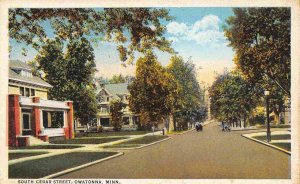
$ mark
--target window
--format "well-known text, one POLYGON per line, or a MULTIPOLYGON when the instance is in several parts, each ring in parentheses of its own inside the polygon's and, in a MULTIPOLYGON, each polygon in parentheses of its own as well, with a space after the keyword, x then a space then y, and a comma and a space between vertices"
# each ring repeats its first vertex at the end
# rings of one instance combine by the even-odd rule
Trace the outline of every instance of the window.
POLYGON ((25 130, 29 130, 30 128, 30 114, 28 113, 23 113, 23 117, 22 115, 23 119, 23 129, 25 130))
POLYGON ((20 87, 20 94, 21 96, 25 96, 24 87, 20 87))
POLYGON ((31 89, 31 94, 29 95, 34 96, 35 96, 35 89, 31 89))
POLYGON ((25 88, 25 96, 28 97, 30 96, 30 89, 29 88, 25 88))
POLYGON ((109 97, 107 97, 107 101, 109 101, 109 97))

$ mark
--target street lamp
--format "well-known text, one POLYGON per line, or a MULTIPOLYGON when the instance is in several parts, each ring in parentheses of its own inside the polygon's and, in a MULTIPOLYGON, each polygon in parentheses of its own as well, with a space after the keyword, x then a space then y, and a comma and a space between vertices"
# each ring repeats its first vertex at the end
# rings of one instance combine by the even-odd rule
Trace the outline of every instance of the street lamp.
POLYGON ((264 94, 266 98, 266 107, 267 123, 267 142, 270 142, 271 140, 270 124, 269 113, 269 101, 270 91, 266 90, 265 89, 264 94))

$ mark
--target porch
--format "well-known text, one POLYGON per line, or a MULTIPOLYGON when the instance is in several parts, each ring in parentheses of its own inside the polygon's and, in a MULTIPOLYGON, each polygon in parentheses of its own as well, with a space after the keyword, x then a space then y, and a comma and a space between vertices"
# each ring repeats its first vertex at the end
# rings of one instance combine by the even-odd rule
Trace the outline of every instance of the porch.
POLYGON ((74 137, 73 128, 73 107, 72 102, 68 101, 65 102, 50 100, 39 99, 38 97, 31 97, 33 98, 18 96, 20 95, 9 95, 9 129, 10 127, 9 136, 9 145, 14 146, 18 146, 21 141, 22 145, 26 144, 26 136, 33 136, 40 139, 44 141, 48 141, 50 137, 62 136, 68 139, 74 137), (25 141, 21 139, 24 137, 25 141))

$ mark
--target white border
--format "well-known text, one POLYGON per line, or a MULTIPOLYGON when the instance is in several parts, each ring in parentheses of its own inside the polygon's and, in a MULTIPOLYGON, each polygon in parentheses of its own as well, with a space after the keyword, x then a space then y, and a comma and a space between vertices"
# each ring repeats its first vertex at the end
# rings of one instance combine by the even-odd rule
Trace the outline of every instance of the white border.
MULTIPOLYGON (((0 148, 7 148, 7 130, 7 124, 2 122, 7 122, 7 108, 8 75, 4 75, 8 73, 8 31, 7 27, 8 23, 8 8, 27 7, 37 8, 40 7, 71 7, 75 8, 84 7, 169 7, 192 7, 194 6, 203 7, 261 7, 265 6, 272 7, 291 7, 292 13, 292 67, 292 105, 291 103, 292 111, 292 149, 292 162, 291 160, 292 183, 300 183, 300 174, 299 135, 300 135, 299 122, 300 116, 299 111, 300 107, 299 100, 299 93, 300 75, 299 71, 300 67, 299 63, 300 59, 299 55, 300 35, 300 16, 299 12, 300 2, 297 0, 235 0, 206 0, 202 1, 198 0, 176 0, 178 1, 167 0, 163 1, 159 0, 145 0, 141 1, 131 0, 116 0, 112 1, 108 0, 91 0, 87 1, 73 0, 60 0, 44 1, 41 5, 41 1, 33 0, 22 1, 12 0, 2 0, 0 3, 0 15, 1 19, 0 24, 1 31, 0 38, 1 48, 0 82, 1 86, 0 95, 0 105, 1 109, 0 114, 0 130, 1 128, 0 137, 1 143, 0 148)), ((201 183, 267 183, 291 183, 291 180, 119 180, 123 183, 171 183, 197 183, 201 181, 201 183)), ((1 167, 0 172, 0 183, 16 183, 17 180, 7 180, 7 167, 1 167)), ((1 158, 0 160, 3 166, 8 165, 7 160, 8 158, 7 149, 1 149, 1 158)))

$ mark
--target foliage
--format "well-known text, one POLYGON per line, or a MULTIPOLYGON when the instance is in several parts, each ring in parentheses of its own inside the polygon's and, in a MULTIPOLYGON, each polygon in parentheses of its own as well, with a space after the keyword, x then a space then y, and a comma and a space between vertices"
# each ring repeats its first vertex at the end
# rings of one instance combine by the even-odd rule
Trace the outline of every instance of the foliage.
POLYGON ((168 74, 160 64, 155 56, 151 53, 147 53, 147 55, 138 59, 136 65, 136 77, 133 81, 128 87, 130 93, 129 104, 131 110, 136 113, 141 113, 141 119, 144 120, 143 124, 152 124, 152 125, 168 115, 172 112, 172 104, 174 103, 172 81, 171 75, 168 74))
POLYGON ((114 128, 114 130, 118 131, 121 130, 122 124, 122 117, 123 113, 122 111, 126 106, 127 105, 122 102, 118 100, 114 100, 116 101, 111 101, 110 104, 110 113, 112 120, 112 124, 114 128))
POLYGON ((35 59, 39 70, 42 71, 44 80, 51 84, 54 87, 49 90, 49 98, 57 100, 72 100, 73 102, 75 117, 81 121, 81 123, 86 124, 95 118, 97 107, 95 95, 95 88, 92 82, 95 70, 95 64, 93 50, 90 44, 84 37, 80 39, 74 39, 68 44, 66 53, 63 52, 63 43, 59 39, 51 40, 47 40, 46 44, 41 49, 35 59))
POLYGON ((63 113, 62 112, 58 112, 54 111, 49 113, 51 113, 51 128, 62 128, 64 125, 63 113))
POLYGON ((227 23, 227 27, 225 27, 225 34, 236 53, 235 60, 237 67, 243 74, 247 80, 253 83, 264 83, 268 84, 271 83, 282 91, 285 95, 290 96, 291 70, 291 55, 290 57, 291 47, 290 43, 291 41, 290 35, 291 29, 291 12, 290 8, 233 8, 234 16, 228 18, 227 23))
POLYGON ((190 61, 184 62, 183 58, 179 56, 172 56, 169 65, 167 66, 167 70, 171 75, 173 79, 172 83, 175 85, 174 90, 175 88, 174 95, 174 111, 176 111, 175 119, 181 118, 183 120, 178 122, 179 126, 187 126, 187 122, 192 120, 192 119, 196 120, 200 120, 200 116, 199 113, 201 105, 203 102, 202 97, 201 99, 202 92, 196 77, 196 68, 194 64, 190 61))
POLYGON ((259 107, 259 106, 255 108, 252 115, 251 116, 250 120, 249 118, 250 125, 253 125, 251 126, 258 124, 265 124, 266 120, 266 115, 265 108, 263 107, 259 107))
POLYGON ((154 48, 164 51, 173 52, 170 46, 170 42, 163 36, 166 30, 165 26, 161 24, 161 21, 169 21, 171 18, 167 10, 162 8, 105 8, 101 10, 90 8, 13 8, 9 10, 9 28, 10 38, 14 39, 19 42, 24 42, 37 50, 46 43, 49 29, 46 31, 45 25, 50 24, 56 38, 65 41, 76 39, 83 37, 89 38, 91 42, 98 44, 104 41, 116 42, 121 61, 132 63, 134 58, 134 51, 143 53, 154 48))
POLYGON ((124 76, 121 74, 117 75, 115 73, 109 81, 109 83, 114 84, 119 83, 123 83, 127 82, 128 83, 132 81, 134 77, 133 76, 129 76, 129 75, 124 76))
POLYGON ((214 82, 209 90, 211 109, 211 114, 220 121, 225 121, 231 123, 239 121, 237 120, 245 119, 245 117, 249 116, 251 112, 258 102, 259 98, 256 92, 256 88, 248 83, 238 74, 231 73, 227 72, 222 73, 224 74, 218 76, 215 82, 214 82))

